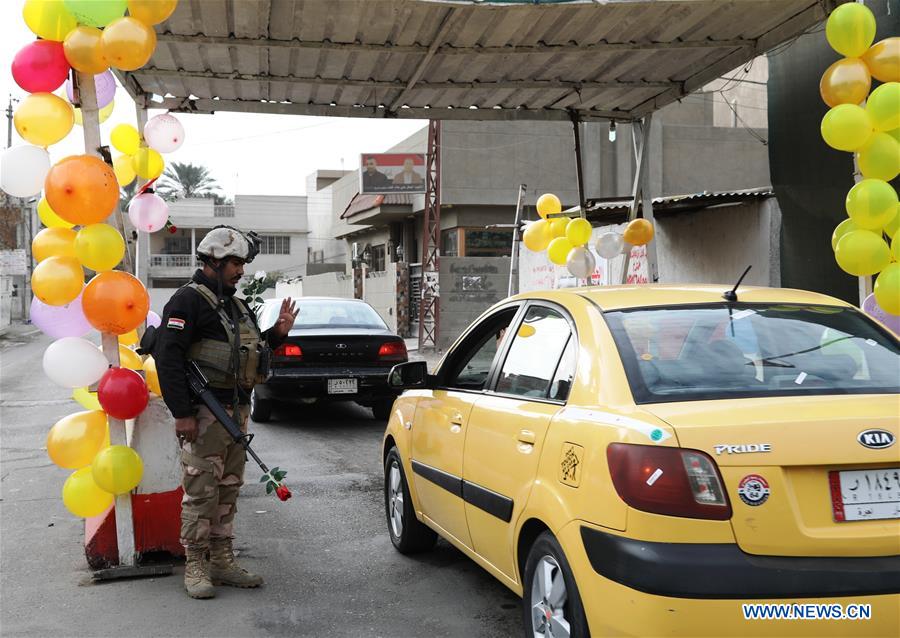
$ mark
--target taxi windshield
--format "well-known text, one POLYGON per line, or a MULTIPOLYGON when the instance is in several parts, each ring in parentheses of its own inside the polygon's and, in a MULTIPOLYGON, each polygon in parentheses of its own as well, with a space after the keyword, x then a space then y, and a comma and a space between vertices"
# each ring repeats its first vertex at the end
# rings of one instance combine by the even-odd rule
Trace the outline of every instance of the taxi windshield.
POLYGON ((854 309, 847 307, 799 305, 721 304, 611 311, 604 313, 617 346, 636 402, 645 403, 754 397, 829 394, 875 394, 900 392, 900 347, 896 338, 854 309))

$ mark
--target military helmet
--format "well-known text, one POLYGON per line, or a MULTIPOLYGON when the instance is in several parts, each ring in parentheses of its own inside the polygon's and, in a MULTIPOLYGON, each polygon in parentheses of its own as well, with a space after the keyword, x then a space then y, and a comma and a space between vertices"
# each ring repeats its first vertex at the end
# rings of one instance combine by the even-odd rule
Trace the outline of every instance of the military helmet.
POLYGON ((247 263, 252 261, 259 251, 259 237, 253 232, 246 234, 230 226, 216 226, 202 239, 197 248, 198 257, 203 258, 223 259, 229 257, 237 257, 247 263))

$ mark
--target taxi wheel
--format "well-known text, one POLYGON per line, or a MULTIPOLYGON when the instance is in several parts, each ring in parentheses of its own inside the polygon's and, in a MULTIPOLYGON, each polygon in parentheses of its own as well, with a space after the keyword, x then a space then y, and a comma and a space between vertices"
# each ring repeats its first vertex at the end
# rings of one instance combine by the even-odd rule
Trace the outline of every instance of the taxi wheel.
POLYGON ((396 447, 392 447, 386 458, 384 469, 384 486, 385 508, 389 534, 393 545, 401 553, 408 554, 430 550, 438 539, 436 533, 418 520, 416 517, 400 457, 396 447))
POLYGON ((261 423, 269 421, 271 417, 272 409, 272 404, 271 400, 263 399, 259 396, 259 392, 254 388, 251 393, 250 402, 250 414, 251 418, 254 422, 261 423))
POLYGON ((524 571, 523 614, 526 638, 589 638, 589 632, 584 610, 573 575, 561 546, 550 532, 545 532, 536 539, 529 552, 524 571))

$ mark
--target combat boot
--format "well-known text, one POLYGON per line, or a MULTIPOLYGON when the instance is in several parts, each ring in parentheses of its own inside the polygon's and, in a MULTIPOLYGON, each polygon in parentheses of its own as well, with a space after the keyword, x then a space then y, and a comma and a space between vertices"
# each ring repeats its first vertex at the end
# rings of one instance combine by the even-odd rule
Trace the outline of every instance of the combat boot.
POLYGON ((197 599, 206 599, 213 598, 215 594, 208 570, 208 566, 204 559, 205 549, 200 547, 188 547, 186 550, 186 559, 184 581, 185 588, 189 597, 197 599))
POLYGON ((233 551, 231 538, 212 538, 210 542, 210 574, 213 584, 245 588, 254 588, 263 584, 263 578, 240 567, 236 562, 233 551))

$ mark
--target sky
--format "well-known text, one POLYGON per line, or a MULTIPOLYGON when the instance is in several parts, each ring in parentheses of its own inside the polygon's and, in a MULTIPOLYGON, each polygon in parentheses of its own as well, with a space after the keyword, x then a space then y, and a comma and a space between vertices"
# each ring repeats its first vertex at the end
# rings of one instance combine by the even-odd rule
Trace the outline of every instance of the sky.
MULTIPOLYGON (((356 169, 361 153, 382 152, 427 125, 425 120, 388 120, 226 113, 217 113, 212 115, 176 114, 186 129, 185 143, 178 151, 164 156, 167 161, 188 162, 207 166, 222 188, 223 194, 305 195, 305 176, 318 169, 356 169)), ((0 99, 5 113, 9 96, 20 100, 28 95, 13 81, 10 64, 18 50, 36 38, 20 17, 24 0, 0 0, 0 99)), ((109 132, 118 123, 136 124, 134 103, 123 88, 118 87, 113 115, 101 126, 104 145, 109 143, 109 132)), ((83 151, 82 128, 76 125, 64 140, 49 148, 52 162, 83 151)), ((12 128, 13 146, 25 143, 12 128)), ((7 146, 6 130, 3 126, 2 148, 7 146)), ((164 111, 150 110, 149 117, 164 111)))

